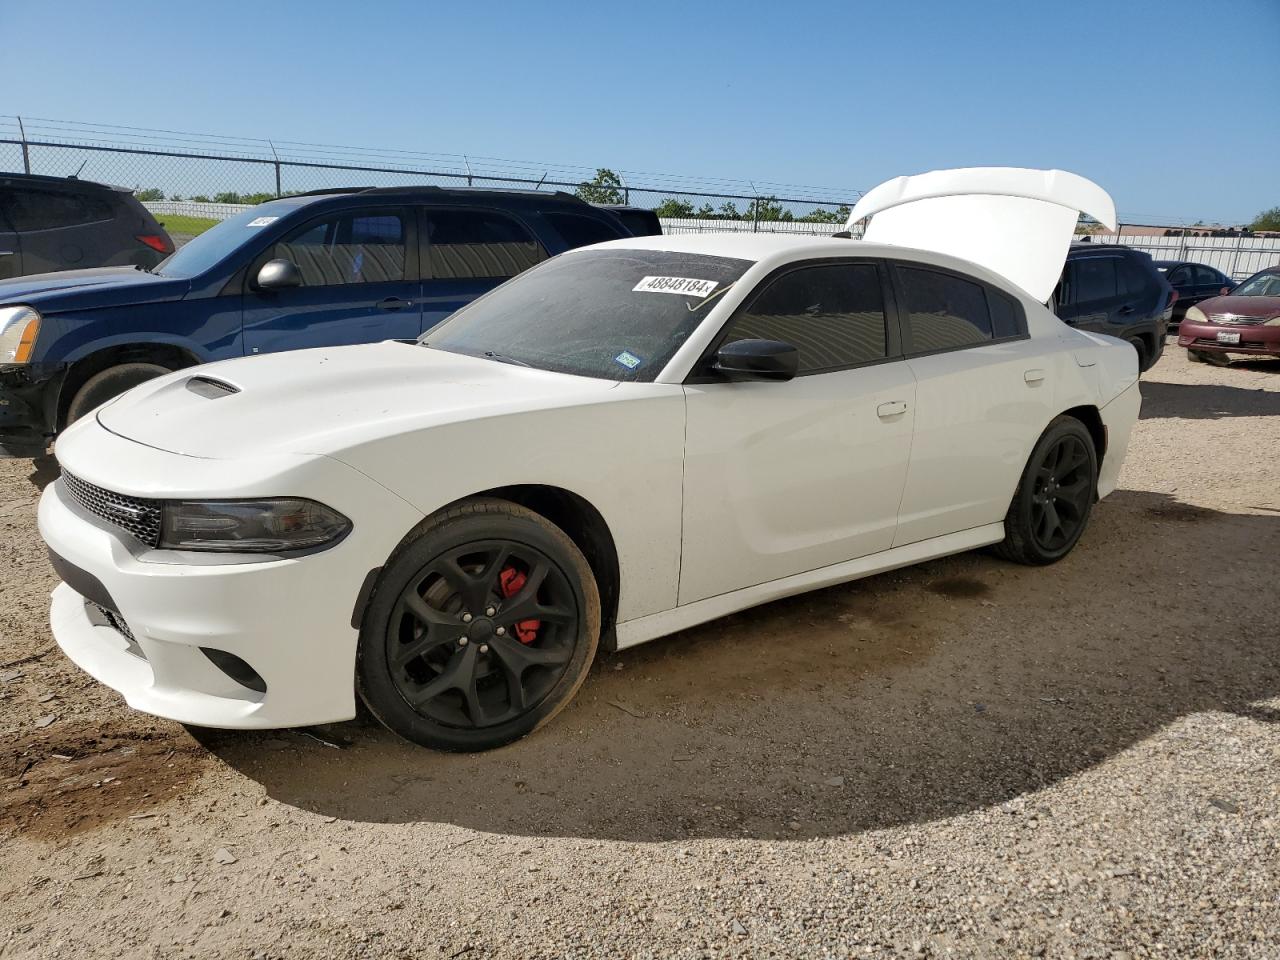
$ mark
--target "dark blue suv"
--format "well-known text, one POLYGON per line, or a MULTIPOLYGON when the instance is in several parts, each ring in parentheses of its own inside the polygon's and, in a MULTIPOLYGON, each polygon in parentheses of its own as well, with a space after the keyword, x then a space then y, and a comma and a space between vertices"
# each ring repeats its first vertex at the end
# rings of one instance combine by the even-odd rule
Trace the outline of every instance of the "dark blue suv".
POLYGON ((256 206, 198 236, 153 269, 105 268, 46 274, 0 282, 0 454, 38 457, 61 428, 124 390, 168 370, 233 357, 295 349, 413 338, 506 279, 563 250, 631 235, 618 216, 566 194, 415 187, 329 191, 279 199, 256 206))

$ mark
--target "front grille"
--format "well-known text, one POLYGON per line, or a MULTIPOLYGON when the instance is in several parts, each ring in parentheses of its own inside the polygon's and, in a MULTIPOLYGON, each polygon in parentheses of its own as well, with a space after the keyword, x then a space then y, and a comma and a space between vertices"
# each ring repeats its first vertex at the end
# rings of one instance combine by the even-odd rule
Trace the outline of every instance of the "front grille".
POLYGON ((124 636, 131 644, 136 643, 134 636, 124 619, 113 611, 102 605, 95 602, 90 601, 111 627, 124 636))
POLYGON ((65 471, 61 475, 66 489, 73 500, 88 512, 126 531, 143 543, 153 547, 159 544, 163 501, 133 497, 112 492, 91 484, 65 471))
POLYGON ((1211 323, 1219 324, 1240 325, 1257 325, 1262 323, 1267 319, 1263 317, 1245 316, 1241 316, 1228 313, 1220 313, 1218 314, 1209 314, 1209 319, 1211 323))

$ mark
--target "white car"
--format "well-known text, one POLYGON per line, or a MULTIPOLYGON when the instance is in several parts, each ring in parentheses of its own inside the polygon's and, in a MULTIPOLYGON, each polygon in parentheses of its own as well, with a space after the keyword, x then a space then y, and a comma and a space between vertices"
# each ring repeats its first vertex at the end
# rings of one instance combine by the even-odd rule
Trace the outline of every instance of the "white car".
POLYGON ((864 240, 753 235, 650 236, 578 249, 545 262, 467 306, 413 344, 395 342, 267 355, 183 370, 138 386, 70 427, 56 444, 63 475, 43 493, 38 522, 63 581, 52 596, 52 631, 66 655, 141 710, 200 726, 264 729, 353 718, 356 692, 391 730, 419 744, 458 751, 492 748, 529 733, 566 705, 583 681, 599 646, 619 650, 776 598, 991 544, 1011 560, 1040 565, 1061 559, 1081 537, 1095 499, 1113 491, 1139 407, 1136 354, 1125 342, 1070 330, 1043 306, 1061 271, 1078 211, 1114 223, 1112 201, 1097 185, 1064 172, 987 168, 901 177, 868 193, 850 221, 873 215, 864 240))

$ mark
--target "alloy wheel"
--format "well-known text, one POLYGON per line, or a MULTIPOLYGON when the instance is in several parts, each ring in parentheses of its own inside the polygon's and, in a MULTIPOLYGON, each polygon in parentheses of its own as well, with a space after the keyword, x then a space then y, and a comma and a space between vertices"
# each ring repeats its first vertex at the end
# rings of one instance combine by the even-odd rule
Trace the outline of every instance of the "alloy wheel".
POLYGON ((1091 461, 1084 442, 1077 436, 1065 435, 1048 448, 1037 471, 1032 495, 1031 512, 1031 527, 1037 544, 1046 551, 1056 551, 1074 540, 1085 523, 1089 510, 1091 494, 1091 461))

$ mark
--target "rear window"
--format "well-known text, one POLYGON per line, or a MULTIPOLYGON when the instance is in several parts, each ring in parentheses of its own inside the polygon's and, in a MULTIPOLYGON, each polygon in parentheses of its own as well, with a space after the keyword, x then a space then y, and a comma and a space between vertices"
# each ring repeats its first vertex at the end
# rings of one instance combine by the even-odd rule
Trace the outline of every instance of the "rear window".
POLYGON ((0 206, 9 222, 16 231, 29 232, 74 226, 111 220, 114 216, 114 209, 106 197, 61 191, 24 188, 9 188, 0 193, 0 206))
POLYGON ((625 234, 598 218, 569 213, 549 212, 542 215, 548 221, 570 249, 621 238, 625 234))

